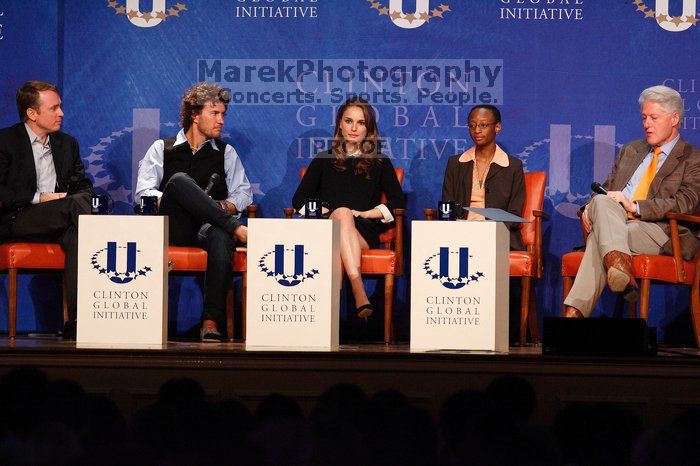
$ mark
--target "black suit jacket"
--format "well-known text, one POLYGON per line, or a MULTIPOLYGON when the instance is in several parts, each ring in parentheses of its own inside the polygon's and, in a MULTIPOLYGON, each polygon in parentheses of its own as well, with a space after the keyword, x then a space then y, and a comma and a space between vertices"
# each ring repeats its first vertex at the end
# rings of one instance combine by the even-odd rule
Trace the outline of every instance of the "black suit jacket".
MULTIPOLYGON (((506 168, 496 164, 490 166, 485 182, 485 207, 490 208, 499 208, 521 217, 525 198, 524 172, 522 162, 517 158, 508 156, 509 164, 506 168)), ((445 174, 442 191, 442 200, 460 203, 464 206, 470 206, 474 165, 472 161, 463 163, 459 162, 460 153, 449 158, 445 174)), ((505 223, 510 232, 510 248, 516 250, 521 250, 525 249, 520 231, 520 223, 505 223)))
MULTIPOLYGON (((30 206, 37 188, 36 170, 29 136, 23 123, 19 123, 13 126, 0 130, 0 240, 9 239, 12 222, 18 211, 30 206)), ((85 174, 84 166, 80 157, 78 144, 75 138, 59 131, 49 135, 57 181, 56 192, 67 192, 70 185, 72 193, 84 192, 92 194, 93 190, 92 184, 85 174)))

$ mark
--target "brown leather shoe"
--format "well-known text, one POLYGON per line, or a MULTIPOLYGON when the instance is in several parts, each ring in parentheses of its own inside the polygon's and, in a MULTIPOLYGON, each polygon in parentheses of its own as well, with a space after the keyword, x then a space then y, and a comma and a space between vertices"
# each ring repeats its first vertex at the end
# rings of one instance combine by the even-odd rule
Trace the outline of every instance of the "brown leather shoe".
POLYGON ((638 301, 638 286, 633 275, 632 258, 630 255, 617 251, 612 251, 604 256, 604 265, 607 271, 607 284, 612 291, 618 293, 622 293, 624 299, 631 302, 638 301))
POLYGON ((577 309, 575 307, 571 306, 566 306, 565 311, 564 309, 563 317, 568 318, 584 318, 583 314, 577 309))

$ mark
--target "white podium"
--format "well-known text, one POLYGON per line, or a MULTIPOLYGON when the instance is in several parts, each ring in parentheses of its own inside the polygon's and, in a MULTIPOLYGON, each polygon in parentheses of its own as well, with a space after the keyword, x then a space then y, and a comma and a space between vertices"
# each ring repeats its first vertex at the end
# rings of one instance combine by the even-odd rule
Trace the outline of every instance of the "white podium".
POLYGON ((248 223, 248 265, 246 347, 250 348, 331 349, 338 346, 339 330, 339 305, 341 270, 339 247, 339 225, 335 220, 292 219, 250 219, 248 223))
POLYGON ((78 346, 160 347, 167 342, 167 271, 168 219, 164 216, 133 216, 83 215, 79 217, 77 341, 78 346))
POLYGON ((411 274, 411 350, 466 350, 508 352, 509 312, 509 232, 503 223, 487 221, 412 221, 411 274))

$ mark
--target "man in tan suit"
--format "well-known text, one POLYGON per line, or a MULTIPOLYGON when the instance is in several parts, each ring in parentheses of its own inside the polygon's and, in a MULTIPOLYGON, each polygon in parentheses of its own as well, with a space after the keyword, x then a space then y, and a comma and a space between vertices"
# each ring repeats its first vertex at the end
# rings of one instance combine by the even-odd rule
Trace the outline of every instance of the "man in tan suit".
MULTIPOLYGON (((679 125, 683 115, 683 102, 678 92, 665 86, 654 86, 643 91, 639 98, 645 140, 636 140, 622 147, 611 172, 603 186, 608 191, 607 195, 594 195, 585 207, 582 217, 584 227, 589 234, 583 259, 572 288, 565 300, 565 317, 588 317, 607 283, 611 290, 622 294, 626 300, 633 302, 638 299, 637 285, 632 274, 632 254, 671 254, 670 231, 665 215, 671 212, 691 214, 698 209, 700 201, 700 150, 682 140, 679 133, 679 125)), ((682 252, 685 259, 693 258, 700 243, 692 231, 679 225, 682 252)))

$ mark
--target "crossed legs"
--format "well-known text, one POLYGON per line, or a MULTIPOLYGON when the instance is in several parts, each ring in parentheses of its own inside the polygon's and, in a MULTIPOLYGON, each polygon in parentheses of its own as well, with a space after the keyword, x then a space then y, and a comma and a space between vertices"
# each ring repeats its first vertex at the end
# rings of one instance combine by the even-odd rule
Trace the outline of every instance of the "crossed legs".
POLYGON ((655 223, 629 220, 624 209, 610 197, 599 195, 594 197, 589 205, 588 212, 593 228, 587 239, 585 252, 572 288, 563 304, 576 309, 585 317, 589 316, 605 286, 611 280, 605 266, 605 256, 618 254, 628 256, 639 254, 659 254, 661 248, 668 238, 664 231, 655 223))
MULTIPOLYGON (((338 208, 331 213, 330 219, 338 220, 340 224, 340 252, 342 264, 350 282, 352 291, 357 309, 370 303, 366 293, 362 279, 361 272, 361 249, 369 249, 369 245, 366 240, 362 237, 355 227, 354 217, 350 209, 346 208, 338 208)), ((358 314, 361 318, 369 317, 371 310, 365 309, 358 314)))
POLYGON ((159 211, 160 214, 169 216, 169 231, 171 244, 186 246, 197 245, 207 250, 208 255, 205 279, 204 308, 201 318, 204 329, 216 331, 219 322, 224 321, 225 299, 227 290, 230 285, 231 267, 231 259, 235 244, 235 239, 241 239, 240 229, 246 230, 235 217, 225 211, 202 190, 190 176, 184 173, 177 173, 171 177, 165 187, 159 211))

